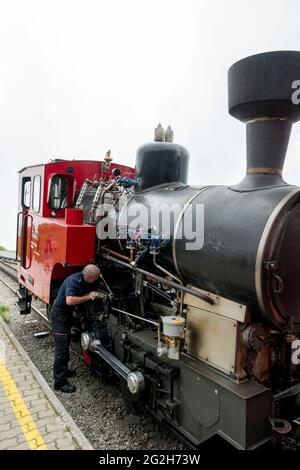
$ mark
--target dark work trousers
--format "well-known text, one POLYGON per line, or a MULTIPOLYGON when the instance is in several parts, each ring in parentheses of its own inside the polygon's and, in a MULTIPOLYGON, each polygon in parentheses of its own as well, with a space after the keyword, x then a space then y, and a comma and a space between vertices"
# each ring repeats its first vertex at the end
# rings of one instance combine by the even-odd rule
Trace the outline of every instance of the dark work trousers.
POLYGON ((68 383, 67 376, 68 364, 70 357, 69 350, 71 339, 71 314, 68 309, 59 307, 54 304, 51 310, 51 322, 53 331, 55 348, 55 354, 53 374, 54 378, 54 384, 56 387, 60 387, 68 383))

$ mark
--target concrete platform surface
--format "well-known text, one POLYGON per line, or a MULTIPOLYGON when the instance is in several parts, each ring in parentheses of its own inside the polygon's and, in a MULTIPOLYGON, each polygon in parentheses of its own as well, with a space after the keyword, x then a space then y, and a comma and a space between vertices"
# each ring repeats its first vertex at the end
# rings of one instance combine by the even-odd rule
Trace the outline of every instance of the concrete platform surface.
POLYGON ((18 342, 4 322, 0 319, 0 450, 30 449, 35 450, 60 450, 91 449, 93 448, 66 411, 18 342))

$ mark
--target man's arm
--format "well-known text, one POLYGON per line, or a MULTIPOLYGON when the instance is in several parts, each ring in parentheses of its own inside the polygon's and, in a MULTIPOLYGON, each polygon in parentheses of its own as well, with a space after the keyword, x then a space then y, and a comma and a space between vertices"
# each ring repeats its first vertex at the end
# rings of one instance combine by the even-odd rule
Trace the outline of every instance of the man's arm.
POLYGON ((94 300, 96 298, 100 298, 101 296, 102 295, 98 292, 94 291, 80 297, 79 296, 75 296, 67 295, 66 297, 66 301, 67 305, 71 306, 78 305, 82 303, 86 302, 90 300, 94 300))

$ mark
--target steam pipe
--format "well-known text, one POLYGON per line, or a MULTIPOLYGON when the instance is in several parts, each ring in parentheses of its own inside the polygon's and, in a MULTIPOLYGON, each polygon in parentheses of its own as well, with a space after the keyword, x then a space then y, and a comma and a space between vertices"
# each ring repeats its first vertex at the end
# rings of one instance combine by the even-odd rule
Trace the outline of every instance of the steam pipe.
POLYGON ((160 282, 164 283, 174 288, 182 291, 192 295, 210 304, 210 305, 214 305, 214 300, 204 294, 195 291, 191 289, 181 285, 162 277, 140 268, 131 265, 127 263, 112 257, 113 256, 102 254, 103 258, 114 263, 132 270, 153 278, 160 282))
POLYGON ((161 347, 161 340, 160 323, 152 320, 147 319, 143 317, 132 314, 123 310, 112 307, 112 310, 116 311, 125 315, 131 317, 142 320, 142 321, 150 323, 157 327, 157 334, 158 334, 157 338, 158 348, 161 347))
POLYGON ((107 252, 108 253, 109 253, 114 256, 128 262, 130 261, 130 257, 128 257, 119 253, 116 252, 106 247, 103 247, 102 250, 107 252))
MULTIPOLYGON (((182 281, 157 263, 156 258, 156 253, 154 253, 153 256, 153 262, 155 267, 164 273, 168 276, 172 278, 176 281, 180 283, 180 285, 183 285, 182 281)), ((182 317, 183 303, 183 293, 181 290, 180 301, 180 314, 182 317)))

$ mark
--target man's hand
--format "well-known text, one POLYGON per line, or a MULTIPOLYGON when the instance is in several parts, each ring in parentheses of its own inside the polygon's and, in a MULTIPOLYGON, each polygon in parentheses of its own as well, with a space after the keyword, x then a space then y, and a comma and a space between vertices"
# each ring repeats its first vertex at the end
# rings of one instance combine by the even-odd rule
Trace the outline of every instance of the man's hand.
POLYGON ((97 298, 102 298, 103 296, 101 293, 96 291, 93 291, 81 297, 69 296, 66 297, 66 301, 67 305, 72 306, 81 304, 90 300, 99 299, 97 298))
POLYGON ((93 300, 98 298, 102 298, 102 294, 101 293, 96 291, 93 291, 91 292, 87 295, 89 300, 93 300))

